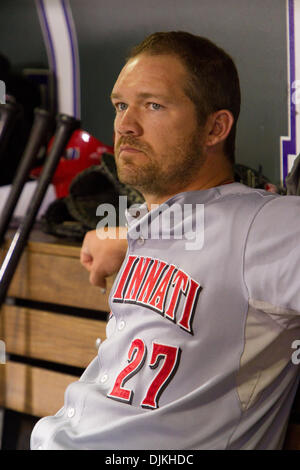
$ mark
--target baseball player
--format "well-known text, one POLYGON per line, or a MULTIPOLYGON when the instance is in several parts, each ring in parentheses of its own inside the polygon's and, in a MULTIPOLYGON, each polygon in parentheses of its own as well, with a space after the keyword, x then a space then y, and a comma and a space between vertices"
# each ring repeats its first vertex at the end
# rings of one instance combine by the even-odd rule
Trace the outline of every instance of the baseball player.
POLYGON ((109 297, 111 311, 107 327, 107 339, 100 345, 98 353, 78 381, 68 386, 63 407, 55 416, 42 418, 35 426, 31 440, 31 449, 278 449, 282 447, 288 417, 298 382, 298 366, 291 360, 294 341, 300 338, 300 291, 299 287, 300 245, 300 198, 291 196, 280 196, 233 182, 235 126, 239 113, 240 97, 238 77, 233 61, 224 51, 206 39, 182 32, 154 33, 133 50, 114 86, 111 97, 115 111, 115 157, 120 180, 137 188, 145 197, 145 204, 137 211, 128 210, 127 217, 127 238, 99 240, 95 232, 88 232, 82 247, 82 263, 90 271, 92 283, 105 288, 105 277, 119 271, 109 297))

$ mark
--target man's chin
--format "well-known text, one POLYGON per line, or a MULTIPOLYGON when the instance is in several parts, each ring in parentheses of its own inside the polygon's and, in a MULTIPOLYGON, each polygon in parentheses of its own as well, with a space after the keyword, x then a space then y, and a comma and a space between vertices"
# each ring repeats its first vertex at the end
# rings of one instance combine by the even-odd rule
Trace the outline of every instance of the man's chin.
POLYGON ((131 186, 137 190, 142 193, 145 191, 147 192, 147 188, 152 186, 153 182, 152 178, 151 181, 152 182, 146 181, 140 177, 140 175, 135 174, 127 172, 122 172, 118 177, 120 182, 124 184, 129 184, 127 185, 131 186))
POLYGON ((121 183, 126 184, 133 186, 137 185, 139 182, 139 178, 137 172, 132 169, 131 170, 127 168, 126 169, 122 168, 123 169, 118 169, 118 178, 121 183))
POLYGON ((142 173, 141 168, 136 166, 136 165, 127 162, 127 163, 120 164, 120 162, 117 166, 117 171, 120 182, 134 186, 134 185, 138 185, 142 183, 142 173))

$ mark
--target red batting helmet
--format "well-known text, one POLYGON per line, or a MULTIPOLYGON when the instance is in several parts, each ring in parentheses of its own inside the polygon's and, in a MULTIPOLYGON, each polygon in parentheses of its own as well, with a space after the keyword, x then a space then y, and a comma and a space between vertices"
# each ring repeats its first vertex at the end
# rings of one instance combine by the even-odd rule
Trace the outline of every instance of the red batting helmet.
MULTIPOLYGON (((73 133, 60 160, 54 175, 52 182, 54 184, 57 198, 61 198, 67 196, 72 179, 79 173, 85 169, 93 165, 97 165, 101 163, 101 157, 103 153, 113 153, 113 147, 106 145, 85 131, 77 128, 73 133)), ((31 176, 38 177, 42 169, 41 167, 31 170, 31 176)), ((52 137, 48 146, 48 153, 51 148, 53 143, 54 137, 52 137)))

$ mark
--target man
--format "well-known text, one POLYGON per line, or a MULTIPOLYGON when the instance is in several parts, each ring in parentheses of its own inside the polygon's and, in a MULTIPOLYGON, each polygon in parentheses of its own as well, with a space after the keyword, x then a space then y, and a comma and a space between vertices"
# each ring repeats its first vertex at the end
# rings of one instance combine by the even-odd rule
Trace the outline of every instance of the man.
POLYGON ((120 180, 137 188, 145 197, 145 205, 133 213, 128 210, 128 238, 98 240, 95 232, 88 233, 82 247, 82 263, 90 272, 90 282, 105 288, 105 278, 120 269, 110 295, 111 312, 107 327, 107 338, 100 347, 98 354, 78 381, 67 388, 64 407, 55 416, 42 419, 33 430, 32 449, 276 449, 282 446, 289 412, 298 382, 297 367, 291 359, 293 341, 300 337, 300 297, 299 282, 300 248, 299 197, 280 196, 249 188, 233 182, 234 140, 240 102, 238 77, 232 60, 226 53, 206 39, 181 32, 152 34, 133 50, 112 91, 112 103, 116 110, 115 127, 115 157, 120 180))

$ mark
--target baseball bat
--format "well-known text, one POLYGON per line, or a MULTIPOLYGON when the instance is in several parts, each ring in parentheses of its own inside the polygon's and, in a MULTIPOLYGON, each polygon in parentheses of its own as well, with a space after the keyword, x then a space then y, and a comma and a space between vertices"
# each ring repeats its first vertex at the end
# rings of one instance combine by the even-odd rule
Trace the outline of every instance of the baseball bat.
POLYGON ((61 156, 73 131, 80 127, 80 121, 68 115, 60 114, 58 120, 52 148, 46 158, 45 164, 30 202, 28 206, 27 212, 14 236, 0 270, 0 306, 3 304, 6 294, 24 248, 26 244, 36 216, 48 187, 52 179, 61 156))
POLYGON ((52 122, 52 117, 50 113, 44 109, 36 108, 34 111, 34 120, 28 141, 15 176, 12 183, 11 188, 4 207, 0 216, 0 244, 2 243, 17 203, 27 178, 39 151, 46 139, 47 133, 52 122))
POLYGON ((22 108, 18 103, 14 102, 8 102, 8 103, 0 105, 0 161, 5 153, 5 149, 8 142, 17 120, 20 115, 22 108))

